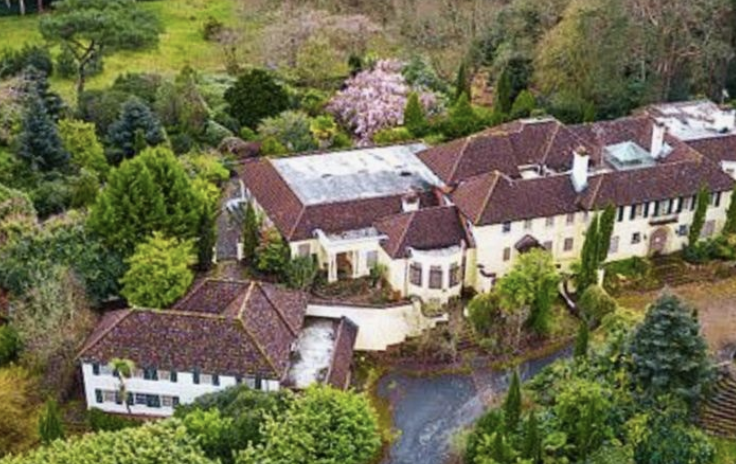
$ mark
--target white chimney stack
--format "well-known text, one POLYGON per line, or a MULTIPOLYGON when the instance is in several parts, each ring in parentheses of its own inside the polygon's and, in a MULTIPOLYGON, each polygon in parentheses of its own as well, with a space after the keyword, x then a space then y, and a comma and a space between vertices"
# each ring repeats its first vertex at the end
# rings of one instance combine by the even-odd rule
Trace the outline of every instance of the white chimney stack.
POLYGON ((652 133, 650 152, 651 156, 655 159, 660 158, 664 153, 664 139, 666 131, 666 127, 663 123, 659 121, 655 121, 653 124, 652 133))
POLYGON ((405 195, 402 199, 402 208, 403 212, 409 212, 418 210, 420 205, 420 198, 418 194, 414 192, 405 195))
POLYGON ((585 147, 579 146, 573 153, 573 165, 571 174, 571 178, 574 189, 578 193, 582 192, 587 187, 588 181, 588 171, 590 159, 589 155, 585 147))

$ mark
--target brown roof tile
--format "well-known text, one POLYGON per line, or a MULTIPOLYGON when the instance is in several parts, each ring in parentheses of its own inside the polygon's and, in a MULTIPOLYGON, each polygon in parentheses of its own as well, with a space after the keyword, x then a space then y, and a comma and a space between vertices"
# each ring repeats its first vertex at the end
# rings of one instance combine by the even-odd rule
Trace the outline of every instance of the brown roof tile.
POLYGON ((349 386, 351 365, 353 360, 354 348, 358 332, 358 326, 348 319, 344 317, 340 319, 337 326, 335 343, 332 361, 327 374, 326 383, 338 389, 345 389, 349 386))
POLYGON ((723 161, 736 161, 736 135, 728 135, 690 141, 687 144, 700 153, 714 161, 718 162, 723 161))

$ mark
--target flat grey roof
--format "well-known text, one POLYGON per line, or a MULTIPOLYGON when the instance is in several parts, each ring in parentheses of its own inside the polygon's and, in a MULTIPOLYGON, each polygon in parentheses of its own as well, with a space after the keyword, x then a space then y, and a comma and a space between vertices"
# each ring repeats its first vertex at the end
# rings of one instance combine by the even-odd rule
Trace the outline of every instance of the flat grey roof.
POLYGON ((723 110, 713 102, 706 100, 661 104, 652 106, 656 120, 664 124, 672 135, 684 141, 698 140, 736 133, 736 128, 733 110, 723 110))
POLYGON ((339 152, 292 157, 272 160, 272 164, 305 206, 395 195, 409 192, 415 189, 426 189, 432 186, 441 186, 442 182, 428 167, 417 158, 416 154, 428 147, 423 144, 413 144, 386 147, 370 148, 339 152))

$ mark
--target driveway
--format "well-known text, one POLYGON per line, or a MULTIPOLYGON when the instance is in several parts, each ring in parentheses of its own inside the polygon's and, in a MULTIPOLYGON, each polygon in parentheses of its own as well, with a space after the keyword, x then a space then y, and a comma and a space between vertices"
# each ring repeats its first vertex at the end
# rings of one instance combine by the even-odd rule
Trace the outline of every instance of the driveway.
MULTIPOLYGON (((470 374, 445 374, 421 376, 403 372, 391 372, 382 378, 378 386, 378 395, 389 401, 393 416, 393 426, 399 435, 393 443, 383 464, 445 464, 450 458, 452 436, 474 423, 484 412, 488 403, 497 395, 504 393, 508 387, 510 371, 490 371, 480 363, 473 367, 470 374)), ((557 359, 570 356, 572 350, 568 347, 549 356, 522 364, 519 369, 522 379, 527 380, 557 359)))

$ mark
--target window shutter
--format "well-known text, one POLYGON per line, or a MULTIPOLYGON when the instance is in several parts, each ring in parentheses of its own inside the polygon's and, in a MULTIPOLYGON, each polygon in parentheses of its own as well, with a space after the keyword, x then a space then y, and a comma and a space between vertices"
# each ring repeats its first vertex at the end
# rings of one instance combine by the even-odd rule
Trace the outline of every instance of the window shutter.
POLYGON ((219 375, 215 374, 212 377, 212 381, 213 385, 218 386, 220 385, 220 382, 219 375))
POLYGON ((92 366, 93 374, 96 375, 100 375, 100 367, 99 363, 93 363, 92 366))
POLYGON ((193 383, 195 384, 199 384, 200 382, 200 375, 198 370, 194 370, 196 371, 193 371, 193 383))
POLYGON ((174 383, 176 383, 178 380, 177 372, 172 370, 170 373, 170 381, 174 383))
POLYGON ((96 403, 102 403, 103 401, 103 397, 102 392, 100 389, 96 389, 95 392, 96 403))

